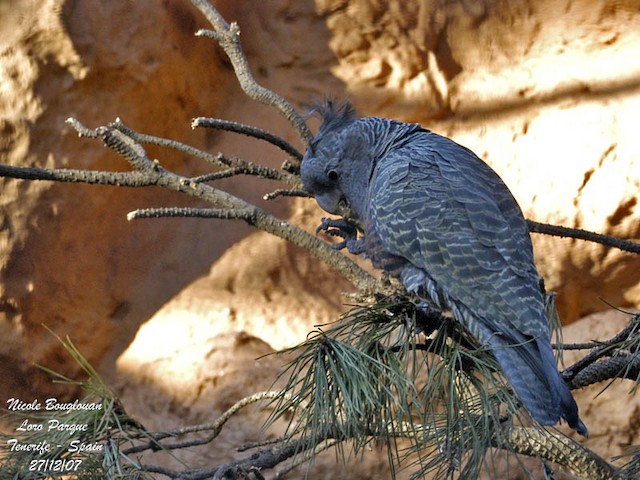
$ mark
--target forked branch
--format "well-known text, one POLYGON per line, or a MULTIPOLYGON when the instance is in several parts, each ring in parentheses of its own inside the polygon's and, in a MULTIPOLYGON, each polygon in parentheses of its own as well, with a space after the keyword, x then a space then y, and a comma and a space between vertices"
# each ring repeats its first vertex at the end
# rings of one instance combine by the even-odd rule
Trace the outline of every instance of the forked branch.
MULTIPOLYGON (((128 219, 184 216, 242 220, 259 229, 284 239, 310 252, 322 261, 335 268, 364 293, 383 289, 378 280, 363 270, 351 260, 322 241, 299 227, 286 222, 234 195, 205 183, 199 178, 189 178, 167 170, 156 160, 150 160, 141 144, 136 141, 130 129, 124 128, 121 122, 91 130, 73 118, 67 121, 81 136, 98 139, 129 161, 135 171, 119 173, 114 177, 118 185, 129 186, 158 186, 197 198, 213 205, 213 209, 188 209, 176 208, 135 211, 129 214, 128 219)), ((17 167, 8 167, 5 172, 23 179, 29 174, 32 178, 82 182, 87 175, 71 177, 68 171, 55 169, 25 169, 17 167)), ((114 185, 108 171, 98 175, 88 175, 89 179, 104 185, 114 185)), ((183 148, 171 144, 173 148, 183 148)))
POLYGON ((248 63, 241 46, 239 37, 240 33, 239 26, 235 23, 229 24, 207 0, 191 0, 194 6, 198 8, 215 30, 199 30, 195 35, 204 36, 214 39, 224 50, 232 64, 237 78, 242 89, 249 97, 262 103, 277 108, 290 123, 298 133, 305 148, 309 146, 313 136, 302 116, 282 97, 274 92, 258 84, 251 73, 248 63))

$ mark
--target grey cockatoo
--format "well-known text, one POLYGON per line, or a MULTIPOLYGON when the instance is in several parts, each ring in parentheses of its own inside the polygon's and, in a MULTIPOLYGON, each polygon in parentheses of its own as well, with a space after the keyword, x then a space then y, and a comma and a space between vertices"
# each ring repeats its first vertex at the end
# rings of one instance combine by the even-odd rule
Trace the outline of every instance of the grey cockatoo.
POLYGON ((374 265, 398 277, 407 290, 448 310, 482 343, 490 347, 505 375, 526 408, 539 423, 554 426, 562 417, 579 433, 586 436, 588 431, 579 417, 576 403, 558 371, 550 342, 550 332, 539 275, 534 264, 531 240, 521 209, 500 177, 472 152, 449 139, 428 131, 419 125, 372 117, 357 118, 350 104, 340 106, 328 102, 317 108, 324 121, 301 162, 301 175, 305 188, 325 211, 343 216, 345 220, 324 220, 319 229, 339 231, 351 253, 365 253, 374 265), (364 235, 357 239, 356 224, 364 235))

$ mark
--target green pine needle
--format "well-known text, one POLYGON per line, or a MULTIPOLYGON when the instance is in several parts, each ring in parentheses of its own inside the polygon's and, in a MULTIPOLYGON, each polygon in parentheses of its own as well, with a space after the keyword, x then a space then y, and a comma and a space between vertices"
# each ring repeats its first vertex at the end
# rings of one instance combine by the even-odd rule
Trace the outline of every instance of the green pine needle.
MULTIPOLYGON (((435 325, 421 325, 420 313, 412 302, 384 299, 372 305, 355 307, 338 322, 321 326, 300 346, 289 349, 296 357, 281 376, 286 382, 270 421, 290 413, 289 435, 315 444, 330 438, 350 443, 355 453, 374 440, 388 445, 392 467, 414 465, 418 477, 432 471, 439 478, 447 478, 454 470, 463 478, 474 478, 487 463, 487 453, 496 448, 509 449, 509 441, 501 436, 502 423, 519 424, 529 420, 501 374, 495 358, 458 324, 447 318, 434 319, 435 325), (420 331, 433 331, 427 338, 420 331)), ((307 450, 306 455, 313 456, 313 450, 307 450)))

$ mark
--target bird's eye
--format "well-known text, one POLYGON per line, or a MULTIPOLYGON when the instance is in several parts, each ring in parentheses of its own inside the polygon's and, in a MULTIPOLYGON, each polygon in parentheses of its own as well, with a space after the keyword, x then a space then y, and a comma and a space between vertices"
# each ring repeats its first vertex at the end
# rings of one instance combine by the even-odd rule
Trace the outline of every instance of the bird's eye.
POLYGON ((327 175, 328 175, 328 178, 332 181, 336 181, 338 178, 338 173, 334 170, 330 170, 327 175))

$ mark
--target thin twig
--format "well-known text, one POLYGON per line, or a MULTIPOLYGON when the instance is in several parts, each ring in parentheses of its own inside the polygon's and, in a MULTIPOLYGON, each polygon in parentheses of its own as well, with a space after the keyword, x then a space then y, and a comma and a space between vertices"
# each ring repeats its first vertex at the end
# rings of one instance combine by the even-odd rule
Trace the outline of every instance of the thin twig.
POLYGON ((295 197, 310 198, 309 193, 303 190, 279 189, 264 195, 263 198, 265 200, 271 200, 275 199, 279 197, 295 197))
POLYGON ((72 117, 68 117, 64 122, 73 127, 81 138, 99 138, 97 131, 88 128, 82 124, 76 119, 72 117))
POLYGON ((628 240, 592 232, 581 229, 564 227, 556 225, 553 225, 527 220, 529 231, 533 233, 538 233, 562 237, 574 238, 601 244, 607 246, 613 247, 621 250, 633 253, 640 254, 640 243, 634 242, 628 240))
POLYGON ((283 437, 279 437, 259 442, 253 442, 244 444, 236 448, 236 451, 241 452, 267 446, 277 445, 278 444, 283 443, 289 439, 283 437))
POLYGON ((149 159, 144 148, 136 141, 124 133, 116 129, 108 127, 99 127, 92 132, 92 131, 80 123, 77 119, 70 118, 65 122, 72 126, 82 136, 87 136, 91 138, 100 138, 106 146, 113 150, 128 161, 134 169, 143 172, 156 172, 161 168, 157 162, 149 159))
MULTIPOLYGON (((308 462, 308 457, 303 456, 299 456, 297 460, 293 461, 290 465, 282 469, 277 471, 276 478, 283 478, 291 472, 291 471, 307 462, 308 462)), ((334 447, 341 442, 336 439, 328 439, 323 442, 316 445, 314 449, 313 454, 315 456, 329 449, 334 447)))
POLYGON ((142 452, 146 450, 170 449, 183 448, 179 443, 173 446, 162 445, 159 441, 170 437, 175 437, 188 434, 202 432, 210 432, 207 441, 198 441, 198 444, 208 443, 218 436, 222 428, 227 421, 240 410, 248 406, 263 400, 273 399, 280 397, 283 393, 276 391, 263 391, 243 398, 237 402, 216 419, 212 422, 185 427, 169 432, 161 432, 151 435, 151 439, 149 442, 122 450, 122 454, 129 455, 142 452))
MULTIPOLYGON (((298 177, 285 172, 241 159, 237 157, 228 157, 220 153, 212 154, 183 143, 173 140, 140 133, 124 125, 119 118, 108 126, 114 128, 136 141, 142 143, 155 145, 173 149, 201 159, 218 167, 232 169, 231 174, 244 174, 253 175, 268 179, 280 181, 294 187, 301 185, 298 177)), ((208 181, 205 175, 191 179, 194 181, 208 181)), ((217 175, 221 175, 221 171, 210 174, 214 179, 223 177, 214 177, 217 175)))
POLYGON ((206 152, 184 143, 169 139, 140 133, 123 124, 119 117, 107 126, 114 128, 140 143, 154 145, 173 149, 187 154, 205 161, 221 168, 229 167, 229 163, 221 153, 213 154, 206 152))
POLYGON ((275 108, 289 121, 296 131, 305 147, 309 146, 313 136, 302 116, 284 98, 270 90, 258 84, 251 73, 247 60, 241 47, 239 38, 240 30, 236 23, 229 24, 207 0, 191 0, 194 6, 198 8, 215 30, 199 30, 195 36, 204 36, 215 39, 223 49, 230 60, 241 88, 250 98, 275 108))
POLYGON ((48 169, 32 167, 28 167, 12 166, 0 164, 0 177, 29 180, 36 180, 55 181, 59 182, 92 184, 125 187, 138 187, 153 186, 157 185, 157 177, 146 172, 141 172, 137 171, 129 172, 95 171, 71 169, 48 169))
POLYGON ((191 178, 191 180, 198 183, 203 182, 207 182, 224 179, 243 174, 243 173, 247 173, 244 169, 235 167, 237 168, 230 168, 220 171, 210 173, 191 178))
POLYGON ((162 168, 157 161, 152 160, 148 157, 144 148, 132 139, 121 132, 100 127, 99 131, 103 139, 103 143, 128 161, 134 169, 141 171, 158 171, 162 168))
POLYGON ((240 175, 251 175, 260 177, 266 179, 280 181, 288 184, 294 186, 300 185, 300 180, 292 175, 258 164, 242 160, 236 157, 225 158, 229 165, 234 165, 227 169, 220 171, 207 174, 191 178, 195 182, 206 182, 230 177, 240 175))
POLYGON ((251 218, 257 213, 253 210, 231 209, 227 208, 223 209, 182 207, 166 207, 162 208, 152 208, 135 210, 127 214, 127 220, 158 218, 210 218, 230 220, 244 220, 251 224, 255 221, 251 218))
POLYGON ((597 347, 601 346, 603 342, 586 342, 584 343, 579 343, 565 344, 553 343, 551 348, 558 350, 564 350, 568 351, 573 350, 590 350, 597 347))
POLYGON ((203 117, 198 117, 193 119, 191 124, 192 128, 203 127, 230 131, 266 141, 279 148, 283 151, 291 156, 299 162, 302 160, 303 156, 297 149, 280 137, 269 132, 250 125, 242 124, 237 122, 220 119, 203 117))

